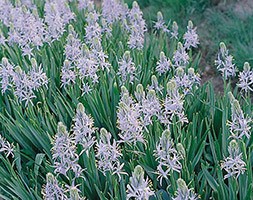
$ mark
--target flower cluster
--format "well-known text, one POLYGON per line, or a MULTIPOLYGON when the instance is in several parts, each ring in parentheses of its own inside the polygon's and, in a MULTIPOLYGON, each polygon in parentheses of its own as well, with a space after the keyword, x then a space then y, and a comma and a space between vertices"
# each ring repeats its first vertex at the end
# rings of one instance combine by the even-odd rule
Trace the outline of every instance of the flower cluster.
POLYGON ((224 179, 231 177, 233 177, 237 178, 246 171, 246 164, 242 159, 242 154, 240 151, 240 149, 236 140, 232 140, 229 144, 228 150, 229 154, 229 156, 224 159, 221 164, 221 168, 225 170, 227 173, 224 177, 224 179))
POLYGON ((191 93, 191 92, 194 88, 194 86, 198 87, 200 84, 200 77, 198 73, 195 73, 194 69, 193 68, 189 68, 187 72, 189 73, 185 73, 185 70, 179 66, 176 70, 176 75, 175 73, 174 79, 179 89, 183 91, 181 92, 185 95, 191 93))
POLYGON ((10 11, 9 15, 9 19, 10 19, 8 23, 9 30, 8 35, 8 40, 9 44, 13 44, 15 43, 19 45, 22 50, 23 54, 24 55, 28 55, 29 57, 34 56, 32 52, 34 47, 38 47, 42 46, 45 39, 46 33, 45 26, 42 19, 39 16, 36 9, 35 8, 32 12, 24 6, 18 3, 16 3, 15 7, 13 7, 10 11))
POLYGON ((142 167, 138 165, 139 166, 136 166, 133 173, 132 172, 132 177, 130 177, 130 184, 127 185, 127 199, 134 198, 137 200, 144 200, 149 199, 149 197, 154 195, 154 192, 149 188, 148 177, 145 181, 144 176, 144 171, 142 167))
POLYGON ((71 20, 75 19, 75 17, 74 13, 72 13, 66 0, 57 0, 53 1, 49 0, 46 0, 45 7, 44 6, 45 16, 45 20, 47 35, 47 41, 51 41, 58 40, 62 35, 65 31, 65 27, 71 20))
POLYGON ((85 10, 89 8, 93 3, 93 1, 91 0, 78 0, 78 9, 81 10, 85 10))
POLYGON ((184 47, 181 42, 178 42, 177 50, 174 52, 173 59, 174 66, 177 68, 178 67, 187 68, 185 67, 189 64, 189 60, 190 58, 184 47))
POLYGON ((14 69, 12 65, 10 64, 6 58, 2 58, 2 63, 0 69, 0 74, 2 89, 2 93, 5 93, 7 89, 11 87, 14 89, 14 93, 18 98, 20 102, 25 100, 25 104, 27 107, 28 103, 32 103, 32 99, 36 97, 34 92, 38 90, 41 87, 48 84, 48 80, 46 75, 43 71, 41 65, 38 66, 37 62, 33 57, 31 60, 31 70, 26 73, 18 66, 14 69))
POLYGON ((239 73, 239 83, 237 84, 239 88, 246 93, 250 91, 253 91, 253 72, 250 68, 250 66, 248 62, 245 62, 244 64, 243 71, 239 73))
POLYGON ((76 152, 76 146, 75 141, 73 138, 66 129, 66 128, 60 121, 58 124, 57 132, 53 143, 52 152, 52 156, 54 161, 55 173, 57 173, 62 174, 66 176, 68 171, 71 170, 75 173, 75 177, 79 177, 82 170, 81 166, 78 163, 79 156, 76 152))
POLYGON ((3 23, 4 24, 7 26, 11 25, 10 24, 11 17, 10 14, 13 8, 13 7, 12 3, 8 0, 4 0, 0 1, 0 19, 3 23))
POLYGON ((174 147, 174 144, 172 139, 171 138, 170 132, 169 129, 166 129, 162 134, 159 141, 156 146, 155 155, 156 156, 159 163, 157 167, 158 180, 159 178, 160 180, 160 185, 162 185, 162 182, 163 178, 168 179, 168 176, 171 171, 175 171, 179 173, 180 173, 182 166, 180 162, 181 158, 182 160, 182 155, 180 155, 174 147))
POLYGON ((162 94, 163 86, 159 85, 157 78, 155 75, 152 75, 151 78, 151 85, 149 86, 148 87, 149 90, 153 90, 157 93, 158 93, 162 94))
POLYGON ((0 135, 0 153, 4 152, 7 157, 10 155, 13 157, 14 157, 13 150, 14 152, 14 148, 13 144, 10 144, 5 138, 0 135))
POLYGON ((68 199, 63 188, 59 185, 58 181, 54 176, 53 174, 49 173, 46 176, 46 184, 44 189, 43 192, 42 191, 45 200, 51 200, 55 199, 60 200, 66 200, 68 199))
POLYGON ((75 73, 73 64, 68 60, 65 60, 62 67, 61 72, 61 82, 63 87, 68 86, 66 85, 74 84, 76 79, 76 73, 75 73))
POLYGON ((9 63, 8 59, 4 57, 3 59, 2 57, 2 61, 0 65, 0 71, 1 87, 1 91, 3 95, 6 91, 7 90, 12 86, 12 81, 15 73, 14 71, 14 67, 9 63))
POLYGON ((170 60, 170 59, 165 56, 164 52, 161 52, 160 55, 160 59, 157 63, 156 71, 157 71, 159 75, 163 74, 169 71, 172 65, 171 61, 170 60))
POLYGON ((75 31, 72 25, 70 25, 68 26, 69 34, 66 40, 66 44, 64 49, 65 59, 66 59, 72 62, 76 62, 80 56, 81 54, 81 41, 78 37, 78 35, 75 31))
POLYGON ((172 26, 172 30, 170 31, 171 35, 171 39, 172 38, 178 39, 178 26, 176 22, 174 21, 173 20, 172 26))
POLYGON ((130 34, 128 44, 130 49, 136 49, 140 50, 143 48, 144 42, 144 35, 146 31, 146 26, 145 22, 143 18, 143 14, 139 7, 138 3, 135 1, 134 0, 132 7, 132 9, 130 10, 128 18, 129 18, 130 26, 129 24, 130 30, 130 34))
POLYGON ((118 127, 121 132, 119 135, 123 142, 132 143, 136 143, 137 141, 142 142, 144 142, 142 130, 143 130, 143 125, 141 121, 141 115, 140 108, 139 104, 135 102, 133 98, 129 95, 129 93, 126 88, 123 85, 121 89, 122 91, 121 98, 119 104, 117 114, 117 119, 118 127))
POLYGON ((230 99, 232 114, 232 121, 227 123, 230 129, 231 137, 238 139, 240 139, 244 136, 247 136, 245 137, 250 138, 250 133, 251 135, 250 128, 251 130, 250 124, 252 121, 252 119, 247 117, 245 118, 244 114, 242 110, 238 101, 239 100, 236 100, 231 92, 229 92, 228 95, 230 99))
POLYGON ((184 102, 183 97, 184 96, 179 93, 177 84, 176 84, 175 80, 172 80, 167 83, 167 94, 164 103, 164 107, 162 111, 161 122, 166 125, 170 125, 172 122, 174 117, 177 117, 178 121, 179 119, 181 123, 188 122, 187 118, 184 113, 184 108, 183 104, 184 102))
POLYGON ((121 178, 121 174, 124 174, 122 167, 125 165, 120 163, 119 159, 122 155, 119 150, 119 145, 114 138, 112 142, 111 141, 111 135, 106 129, 102 128, 100 131, 100 138, 97 142, 97 151, 96 156, 98 160, 98 164, 97 162, 98 167, 104 174, 108 171, 112 173, 113 174, 117 174, 119 178, 120 180, 121 178))
POLYGON ((184 180, 180 178, 177 181, 177 185, 178 187, 177 192, 177 196, 172 200, 197 200, 198 198, 196 194, 195 193, 193 188, 189 189, 188 188, 184 180))
POLYGON ((73 127, 73 133, 75 138, 75 144, 80 144, 82 147, 82 152, 80 153, 84 152, 88 153, 89 149, 94 145, 95 141, 94 135, 95 131, 93 119, 85 113, 85 110, 83 104, 79 103, 77 106, 76 113, 74 120, 75 123, 73 127))
POLYGON ((193 28, 193 24, 191 20, 190 22, 189 20, 187 28, 187 32, 185 33, 183 37, 184 41, 184 46, 186 49, 190 49, 192 47, 196 48, 199 43, 199 42, 198 34, 196 32, 196 28, 193 28))
POLYGON ((164 21, 162 13, 159 11, 157 14, 157 21, 155 23, 154 28, 159 31, 160 30, 164 32, 164 33, 168 33, 170 32, 165 24, 165 21, 164 21))
POLYGON ((220 49, 218 55, 217 60, 215 60, 215 63, 217 67, 218 71, 220 71, 224 79, 229 79, 227 78, 234 77, 236 75, 236 71, 237 71, 235 64, 233 64, 233 56, 229 55, 228 51, 224 43, 222 41, 220 44, 220 49))
POLYGON ((136 88, 135 96, 140 106, 140 110, 142 114, 142 118, 141 119, 144 126, 146 126, 152 124, 152 117, 155 116, 158 118, 160 117, 161 111, 161 105, 159 100, 156 94, 155 90, 150 89, 149 91, 148 89, 147 95, 146 95, 142 85, 140 84, 138 84, 136 88))
POLYGON ((89 49, 84 43, 82 46, 82 52, 77 62, 77 67, 81 80, 87 79, 85 80, 91 80, 92 83, 97 83, 99 78, 97 74, 99 69, 97 62, 92 53, 89 49))
POLYGON ((129 82, 129 83, 133 83, 133 82, 135 78, 135 70, 136 72, 135 64, 132 60, 131 56, 129 51, 126 51, 123 56, 121 60, 120 60, 118 64, 119 66, 119 70, 117 74, 120 76, 121 80, 121 85, 123 85, 129 82))
POLYGON ((107 26, 108 26, 119 20, 126 19, 126 15, 127 13, 125 7, 121 1, 119 0, 103 0, 102 3, 102 15, 103 17, 106 21, 107 26))

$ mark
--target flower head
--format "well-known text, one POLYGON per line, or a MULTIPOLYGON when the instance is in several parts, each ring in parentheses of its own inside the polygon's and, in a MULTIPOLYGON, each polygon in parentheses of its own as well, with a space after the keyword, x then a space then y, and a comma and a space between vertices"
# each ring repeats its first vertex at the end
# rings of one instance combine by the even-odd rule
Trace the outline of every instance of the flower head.
POLYGON ((0 153, 3 152, 4 152, 7 157, 10 155, 13 157, 14 157, 13 150, 14 152, 14 148, 13 144, 10 144, 5 138, 0 135, 0 153))
POLYGON ((143 48, 144 42, 144 35, 147 29, 146 30, 146 25, 144 20, 143 18, 143 14, 139 7, 138 3, 135 1, 134 1, 131 9, 128 16, 130 23, 130 34, 128 44, 131 49, 136 49, 140 50, 143 48))
POLYGON ((179 42, 177 48, 177 49, 174 53, 173 58, 174 66, 176 67, 180 67, 185 68, 189 63, 190 58, 186 51, 181 42, 179 42))
POLYGON ((171 61, 170 60, 170 59, 165 56, 164 52, 161 52, 160 55, 160 59, 157 63, 156 71, 157 71, 159 75, 160 75, 169 71, 172 65, 171 61))
POLYGON ((230 129, 231 137, 238 139, 240 139, 244 136, 247 136, 245 137, 250 138, 250 133, 251 135, 250 128, 251 130, 250 124, 252 121, 252 119, 248 117, 245 117, 243 112, 241 108, 238 100, 236 100, 231 92, 229 92, 228 95, 230 99, 232 114, 232 121, 228 121, 228 125, 230 129))
POLYGON ((171 33, 171 38, 179 39, 178 38, 178 26, 176 22, 174 21, 173 20, 172 29, 170 33, 171 33))
POLYGON ((178 187, 177 192, 177 196, 172 200, 197 200, 198 198, 196 194, 195 195, 194 190, 193 188, 189 189, 188 188, 184 180, 180 178, 177 181, 177 185, 178 187))
POLYGON ((129 51, 126 51, 123 56, 121 60, 120 60, 118 64, 119 64, 119 72, 117 74, 120 76, 121 80, 121 84, 123 85, 128 82, 132 84, 135 78, 135 70, 136 72, 135 64, 132 60, 131 56, 129 51))
POLYGON ((117 119, 118 127, 121 132, 120 135, 119 135, 123 142, 131 143, 135 143, 134 144, 138 141, 145 143, 144 142, 143 135, 142 130, 143 132, 143 125, 141 119, 141 114, 140 105, 136 102, 133 99, 129 94, 126 88, 122 86, 122 90, 121 99, 119 103, 117 114, 117 119))
POLYGON ((218 71, 220 71, 224 79, 228 79, 230 77, 234 77, 236 74, 237 69, 235 65, 234 63, 233 65, 233 56, 229 55, 228 52, 228 51, 224 43, 222 41, 220 44, 220 50, 218 54, 217 60, 215 60, 215 63, 217 67, 218 71))
POLYGON ((73 129, 74 133, 73 131, 75 142, 77 144, 81 144, 83 149, 82 148, 82 152, 84 152, 88 153, 88 150, 94 145, 95 141, 95 139, 93 135, 95 132, 94 123, 92 118, 85 113, 85 110, 83 104, 79 103, 77 106, 76 113, 76 115, 74 119, 75 123, 73 129))
POLYGON ((144 171, 142 167, 138 165, 139 166, 136 166, 133 173, 132 172, 132 177, 130 177, 130 184, 127 185, 127 199, 134 198, 138 200, 148 200, 150 196, 154 196, 154 192, 149 188, 148 179, 148 177, 145 181, 144 176, 144 171))
POLYGON ((187 118, 184 113, 184 109, 183 105, 184 101, 183 97, 184 96, 179 94, 178 87, 175 81, 176 80, 171 80, 171 81, 167 83, 167 94, 164 103, 164 107, 162 111, 162 115, 161 115, 160 119, 163 124, 168 125, 172 123, 174 116, 180 123, 188 122, 187 118))
POLYGON ((54 176, 53 174, 49 173, 46 176, 46 184, 44 190, 42 192, 45 200, 66 200, 68 199, 63 188, 60 186, 57 180, 54 176))
POLYGON ((75 141, 74 141, 72 136, 70 136, 68 131, 67 131, 65 126, 60 122, 58 124, 57 132, 55 136, 55 138, 53 142, 52 152, 53 162, 54 160, 55 173, 57 173, 65 175, 70 169, 74 172, 76 177, 79 177, 82 170, 81 166, 77 163, 79 158, 78 154, 76 152, 76 146, 75 141))
POLYGON ((239 73, 239 83, 237 83, 238 87, 241 88, 242 91, 246 93, 249 91, 253 91, 253 72, 250 68, 250 66, 248 62, 245 62, 244 64, 243 71, 239 73))
POLYGON ((180 161, 183 157, 177 151, 174 147, 174 144, 172 138, 171 140, 171 135, 169 130, 165 130, 162 134, 159 141, 156 146, 155 155, 159 163, 157 169, 158 177, 160 180, 160 185, 162 185, 162 182, 163 178, 167 179, 170 172, 173 171, 180 173, 182 166, 180 162, 180 161))
POLYGON ((241 153, 237 142, 235 141, 237 140, 232 140, 229 144, 228 150, 229 154, 229 156, 224 159, 221 164, 221 168, 225 170, 227 173, 224 177, 224 179, 231 177, 235 177, 236 179, 242 174, 246 171, 246 164, 242 159, 242 153, 241 153))
POLYGON ((197 35, 196 31, 196 28, 193 28, 193 24, 191 20, 190 22, 189 20, 187 28, 187 32, 184 34, 183 38, 185 42, 184 41, 184 46, 186 49, 190 49, 192 47, 196 48, 199 43, 198 33, 197 35))
POLYGON ((97 151, 96 156, 98 160, 98 169, 100 169, 104 174, 108 171, 112 173, 112 174, 116 174, 119 176, 119 180, 121 178, 121 174, 124 174, 122 167, 125 165, 120 163, 119 159, 122 155, 120 152, 119 148, 119 144, 114 140, 113 139, 111 143, 111 135, 106 129, 102 128, 100 131, 100 138, 97 143, 97 151))
POLYGON ((166 24, 165 26, 165 21, 164 21, 162 13, 159 11, 157 14, 157 21, 155 23, 154 28, 157 30, 161 30, 166 33, 167 33, 171 32, 168 30, 166 24))

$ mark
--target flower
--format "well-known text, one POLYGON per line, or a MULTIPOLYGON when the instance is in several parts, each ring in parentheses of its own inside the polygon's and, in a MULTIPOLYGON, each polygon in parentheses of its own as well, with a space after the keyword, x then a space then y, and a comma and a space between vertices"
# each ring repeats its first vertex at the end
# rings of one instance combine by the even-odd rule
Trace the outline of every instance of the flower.
POLYGON ((171 32, 168 30, 166 24, 165 26, 165 21, 164 21, 162 13, 160 12, 161 11, 157 12, 157 21, 155 23, 154 28, 157 30, 161 30, 166 33, 167 33, 171 32))
POLYGON ((74 119, 75 124, 74 124, 73 128, 74 140, 75 138, 75 143, 78 144, 82 145, 82 151, 80 154, 83 152, 85 152, 88 154, 89 149, 94 145, 95 141, 95 139, 93 135, 95 132, 94 123, 92 118, 85 113, 85 109, 83 105, 84 104, 78 103, 76 111, 76 115, 74 119))
POLYGON ((174 53, 173 58, 174 66, 176 67, 180 67, 185 68, 189 63, 189 58, 190 60, 189 56, 185 50, 185 49, 182 44, 181 42, 178 42, 177 50, 174 53))
POLYGON ((106 129, 102 128, 100 131, 100 138, 97 142, 97 151, 96 156, 98 160, 97 164, 99 169, 105 174, 108 171, 112 173, 113 174, 117 174, 119 178, 120 180, 121 178, 121 174, 124 174, 122 167, 125 165, 120 163, 119 159, 122 155, 120 152, 119 148, 119 144, 117 144, 115 138, 111 143, 111 135, 106 129))
POLYGON ((74 70, 73 72, 74 67, 69 60, 65 60, 62 67, 61 72, 61 82, 63 83, 60 85, 64 87, 71 84, 74 84, 76 79, 76 74, 74 70))
POLYGON ((149 90, 146 96, 146 98, 143 98, 141 102, 141 111, 143 114, 143 124, 146 126, 153 123, 152 121, 152 117, 155 116, 158 118, 159 118, 161 111, 161 105, 159 100, 154 90, 149 90))
POLYGON ((196 28, 193 28, 193 24, 191 20, 190 22, 189 20, 187 28, 187 32, 184 34, 183 38, 185 42, 184 43, 184 48, 189 49, 191 48, 189 47, 193 47, 196 48, 199 43, 198 33, 197 35, 196 31, 196 28))
POLYGON ((117 113, 117 121, 118 127, 121 132, 119 135, 123 142, 131 143, 135 143, 134 144, 138 141, 144 143, 143 135, 142 130, 143 132, 143 125, 141 121, 141 114, 140 105, 134 101, 132 97, 129 94, 127 90, 123 85, 121 89, 122 90, 121 97, 118 108, 117 113))
POLYGON ((15 72, 14 73, 14 69, 13 67, 9 62, 7 58, 3 57, 2 60, 1 64, 0 65, 0 72, 1 86, 1 90, 2 94, 4 94, 8 88, 12 86, 12 79, 15 72))
POLYGON ((143 14, 139 7, 138 3, 135 0, 132 5, 132 9, 130 11, 128 16, 130 24, 130 34, 128 44, 130 49, 136 49, 140 50, 143 48, 144 42, 144 35, 147 29, 146 30, 146 25, 144 20, 143 18, 143 14))
POLYGON ((224 177, 224 179, 231 177, 235 177, 236 179, 242 174, 246 171, 246 164, 242 159, 242 153, 241 153, 237 142, 235 141, 237 140, 232 140, 229 144, 228 150, 229 154, 229 156, 223 159, 225 160, 221 162, 221 168, 225 170, 227 173, 224 177))
POLYGON ((70 196, 69 200, 84 200, 84 198, 80 197, 79 193, 82 192, 76 187, 78 186, 70 186, 69 190, 70 196))
POLYGON ((43 86, 47 86, 48 84, 48 79, 46 75, 47 74, 43 72, 42 65, 38 65, 36 59, 32 58, 31 61, 31 67, 32 67, 30 71, 29 70, 28 75, 32 82, 33 86, 32 90, 37 90, 41 87, 43 86))
POLYGON ((183 68, 179 67, 176 70, 176 75, 174 76, 174 80, 175 80, 177 84, 179 89, 182 90, 183 94, 186 95, 191 93, 191 92, 194 88, 194 86, 198 87, 200 84, 200 78, 198 73, 195 73, 193 68, 189 68, 188 71, 188 73, 186 74, 183 68))
POLYGON ((46 184, 44 190, 42 192, 43 195, 45 200, 66 200, 68 199, 63 188, 60 186, 57 180, 52 173, 47 173, 46 178, 46 184))
POLYGON ((89 4, 93 4, 93 1, 91 0, 78 0, 78 9, 81 10, 86 10, 89 6, 89 4))
POLYGON ((54 1, 46 0, 45 7, 44 6, 45 16, 45 22, 47 26, 46 28, 47 34, 47 39, 48 41, 53 40, 51 41, 57 40, 60 38, 65 31, 65 27, 69 22, 75 18, 75 17, 74 13, 72 13, 66 0, 56 0, 54 1))
POLYGON ((179 173, 180 173, 182 166, 180 162, 180 161, 183 157, 177 151, 174 147, 174 144, 172 138, 171 140, 171 135, 169 129, 168 129, 163 132, 161 137, 160 138, 159 142, 157 142, 156 146, 155 155, 159 163, 157 169, 158 179, 160 179, 160 185, 162 185, 162 182, 163 178, 168 179, 168 175, 171 171, 175 171, 179 173))
POLYGON ((53 143, 52 152, 52 157, 54 162, 55 172, 55 173, 62 174, 66 176, 66 173, 70 170, 71 170, 75 173, 75 177, 79 177, 82 171, 82 170, 81 166, 77 163, 79 158, 78 154, 76 152, 76 145, 75 141, 72 136, 71 137, 62 122, 59 122, 58 125, 57 132, 54 139, 53 143))
POLYGON ((137 166, 136 166, 133 173, 132 172, 132 177, 130 177, 130 184, 127 185, 127 199, 134 198, 138 200, 148 200, 150 196, 154 196, 154 192, 149 188, 148 183, 148 177, 145 181, 144 176, 144 172, 143 168, 139 165, 137 166))
POLYGON ((231 108, 232 112, 232 122, 228 121, 228 125, 230 129, 231 137, 238 139, 240 139, 244 136, 246 136, 249 140, 251 132, 250 131, 251 128, 249 124, 252 122, 252 119, 248 117, 245 118, 244 114, 242 110, 238 101, 239 100, 236 100, 231 92, 229 92, 228 95, 230 99, 231 108))
POLYGON ((108 24, 109 25, 110 25, 115 22, 119 20, 126 15, 126 9, 124 7, 123 3, 119 0, 103 0, 102 3, 102 15, 104 19, 105 19, 108 24))
POLYGON ((178 88, 176 83, 175 80, 172 80, 167 83, 167 94, 164 103, 164 107, 162 111, 162 116, 161 114, 160 120, 163 124, 168 125, 170 125, 171 124, 174 117, 177 117, 177 120, 182 123, 187 122, 188 122, 187 118, 184 113, 184 109, 183 104, 184 102, 183 97, 184 96, 179 94, 178 88))
POLYGON ((171 67, 171 65, 172 65, 170 60, 169 58, 167 59, 163 51, 162 53, 161 51, 160 55, 160 59, 157 63, 156 71, 157 71, 159 75, 160 75, 169 71, 171 67))
POLYGON ((177 196, 172 200, 197 200, 198 198, 196 194, 195 195, 194 190, 193 188, 189 189, 188 188, 184 180, 180 178, 177 181, 177 185, 178 187, 177 192, 177 196))
POLYGON ((97 62, 93 55, 90 51, 88 47, 84 44, 83 43, 81 54, 77 61, 76 68, 77 66, 79 76, 83 81, 84 82, 85 82, 84 79, 90 80, 94 83, 97 83, 99 78, 97 74, 99 69, 98 67, 99 67, 97 62))
POLYGON ((171 38, 179 39, 178 38, 178 26, 176 22, 174 21, 173 20, 172 29, 170 33, 171 33, 171 38))
POLYGON ((252 85, 253 83, 253 72, 251 69, 250 71, 250 66, 248 62, 245 62, 244 65, 243 71, 239 73, 239 83, 237 83, 238 87, 242 89, 241 90, 245 92, 246 94, 249 91, 253 91, 252 85))
POLYGON ((119 66, 119 70, 117 74, 120 76, 121 80, 121 85, 123 85, 127 83, 128 81, 132 85, 135 78, 135 70, 136 72, 135 64, 132 60, 131 56, 129 51, 126 51, 123 56, 121 60, 120 60, 118 64, 119 66))
POLYGON ((163 86, 159 85, 157 78, 155 75, 152 75, 151 78, 151 85, 149 86, 148 87, 149 90, 153 90, 158 93, 162 94, 163 86))
POLYGON ((5 138, 0 135, 0 153, 3 152, 4 152, 7 157, 10 155, 13 157, 14 157, 13 150, 14 152, 14 148, 13 144, 10 144, 5 138))
POLYGON ((228 52, 228 51, 224 43, 222 41, 220 44, 220 50, 218 54, 217 60, 215 60, 215 63, 217 67, 218 71, 220 71, 225 80, 229 78, 230 77, 234 77, 236 74, 237 69, 233 63, 233 56, 229 55, 228 52))
POLYGON ((81 51, 81 42, 79 38, 78 39, 78 35, 75 31, 72 25, 69 25, 68 30, 69 28, 69 34, 66 40, 67 42, 65 46, 64 52, 66 59, 72 62, 76 63, 79 57, 80 57, 81 51))

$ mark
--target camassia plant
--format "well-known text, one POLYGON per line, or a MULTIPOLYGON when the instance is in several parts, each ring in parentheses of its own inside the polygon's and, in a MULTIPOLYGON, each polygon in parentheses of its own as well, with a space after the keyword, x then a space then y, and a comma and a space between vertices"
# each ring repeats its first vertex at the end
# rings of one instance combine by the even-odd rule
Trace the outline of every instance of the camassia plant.
POLYGON ((103 0, 99 5, 90 0, 0 0, 0 88, 0 199, 44 200, 115 199, 159 200, 232 199, 251 200, 253 195, 252 155, 252 96, 253 73, 249 63, 245 63, 243 71, 239 73, 225 44, 221 43, 217 59, 214 64, 221 73, 224 81, 224 93, 215 95, 211 82, 201 83, 199 72, 201 54, 197 48, 201 45, 195 25, 189 20, 187 27, 179 27, 175 21, 168 22, 159 11, 153 27, 147 27, 143 14, 136 1, 130 7, 119 0, 103 0), (231 77, 236 84, 231 85, 231 77))

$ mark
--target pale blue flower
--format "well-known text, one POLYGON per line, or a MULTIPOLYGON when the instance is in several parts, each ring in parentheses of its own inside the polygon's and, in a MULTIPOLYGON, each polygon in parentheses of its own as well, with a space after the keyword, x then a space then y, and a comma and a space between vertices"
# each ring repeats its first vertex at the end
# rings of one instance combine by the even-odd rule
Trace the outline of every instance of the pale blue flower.
POLYGON ((180 178, 177 180, 177 184, 178 188, 176 194, 178 195, 172 200, 195 200, 199 199, 197 195, 195 193, 193 188, 189 189, 188 188, 184 180, 180 178))
POLYGON ((150 189, 148 179, 148 177, 145 181, 144 176, 144 172, 143 168, 139 165, 137 166, 136 166, 133 173, 132 172, 132 177, 130 177, 130 182, 127 186, 127 200, 133 198, 137 200, 148 200, 149 198, 150 197, 154 195, 154 192, 150 189))
POLYGON ((229 154, 229 156, 225 158, 224 159, 221 164, 221 168, 225 170, 227 174, 224 177, 224 179, 226 179, 230 177, 233 177, 237 179, 240 175, 240 174, 244 174, 244 173, 246 170, 246 164, 242 159, 242 153, 241 153, 237 142, 235 141, 237 140, 232 140, 229 144, 228 150, 229 154))

